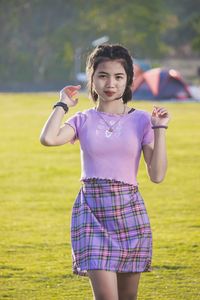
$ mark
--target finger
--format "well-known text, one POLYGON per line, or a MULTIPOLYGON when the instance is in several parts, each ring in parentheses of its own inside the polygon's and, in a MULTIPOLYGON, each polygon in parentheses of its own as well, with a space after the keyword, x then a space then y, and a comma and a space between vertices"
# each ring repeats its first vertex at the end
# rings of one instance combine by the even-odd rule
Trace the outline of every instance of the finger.
POLYGON ((82 87, 79 85, 75 86, 66 86, 60 91, 62 92, 66 92, 64 93, 70 94, 72 92, 77 91, 82 87))
POLYGON ((154 108, 152 112, 152 116, 157 116, 158 114, 156 108, 154 108))
POLYGON ((159 114, 162 116, 168 116, 169 115, 167 111, 164 111, 159 114))
POLYGON ((77 91, 70 91, 69 89, 65 89, 67 90, 64 90, 64 92, 67 96, 71 98, 75 96, 77 93, 77 91))
POLYGON ((153 109, 155 110, 159 109, 159 107, 155 105, 153 105, 153 109))
POLYGON ((78 98, 77 98, 73 100, 73 105, 71 106, 75 106, 78 102, 78 98))
POLYGON ((160 109, 159 111, 156 112, 159 114, 167 113, 167 110, 163 108, 164 109, 160 109))
POLYGON ((159 115, 164 116, 168 116, 169 114, 167 110, 167 109, 164 108, 162 109, 158 112, 159 115))
POLYGON ((156 111, 158 112, 166 108, 162 107, 155 107, 156 111))
POLYGON ((76 91, 78 91, 81 87, 81 85, 76 85, 78 86, 68 86, 65 88, 71 92, 76 91))
POLYGON ((154 115, 159 117, 160 116, 165 116, 166 115, 167 117, 168 113, 168 112, 166 108, 160 107, 156 107, 158 108, 154 108, 154 115))
POLYGON ((72 91, 74 92, 70 92, 70 96, 73 97, 79 94, 78 93, 77 91, 72 91))

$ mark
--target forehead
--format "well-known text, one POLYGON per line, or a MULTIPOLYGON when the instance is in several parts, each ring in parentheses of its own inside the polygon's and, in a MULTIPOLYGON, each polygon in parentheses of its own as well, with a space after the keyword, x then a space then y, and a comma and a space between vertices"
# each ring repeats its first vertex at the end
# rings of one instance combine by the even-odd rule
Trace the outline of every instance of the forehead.
POLYGON ((96 72, 100 73, 98 72, 105 72, 111 74, 121 73, 126 74, 124 67, 121 61, 119 60, 106 60, 108 61, 104 61, 98 64, 96 71, 96 72))

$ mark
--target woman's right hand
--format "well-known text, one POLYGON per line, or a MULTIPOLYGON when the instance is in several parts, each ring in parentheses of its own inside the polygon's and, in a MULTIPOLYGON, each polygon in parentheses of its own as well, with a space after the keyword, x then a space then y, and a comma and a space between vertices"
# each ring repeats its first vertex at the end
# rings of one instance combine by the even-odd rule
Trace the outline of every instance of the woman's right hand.
POLYGON ((79 85, 75 86, 65 86, 60 92, 60 101, 66 103, 68 106, 69 107, 75 106, 78 102, 78 91, 80 90, 81 86, 79 85))

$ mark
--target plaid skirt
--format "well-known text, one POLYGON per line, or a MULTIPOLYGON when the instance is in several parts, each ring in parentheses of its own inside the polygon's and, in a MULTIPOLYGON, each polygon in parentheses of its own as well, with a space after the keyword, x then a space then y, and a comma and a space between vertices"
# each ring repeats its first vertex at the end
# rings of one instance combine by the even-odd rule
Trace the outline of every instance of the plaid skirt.
POLYGON ((108 179, 93 179, 84 180, 73 207, 71 222, 71 238, 73 266, 73 273, 82 276, 87 276, 87 270, 104 270, 116 272, 145 272, 151 270, 152 244, 152 235, 148 215, 142 198, 136 186, 108 179))

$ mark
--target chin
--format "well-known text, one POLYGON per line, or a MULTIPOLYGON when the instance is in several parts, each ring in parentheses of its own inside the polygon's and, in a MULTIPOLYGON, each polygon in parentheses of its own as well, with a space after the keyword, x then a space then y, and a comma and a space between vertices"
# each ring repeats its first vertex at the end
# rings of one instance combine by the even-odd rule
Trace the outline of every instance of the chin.
POLYGON ((100 95, 100 101, 106 102, 110 102, 122 99, 121 95, 116 95, 116 94, 112 96, 105 96, 101 97, 100 95))

